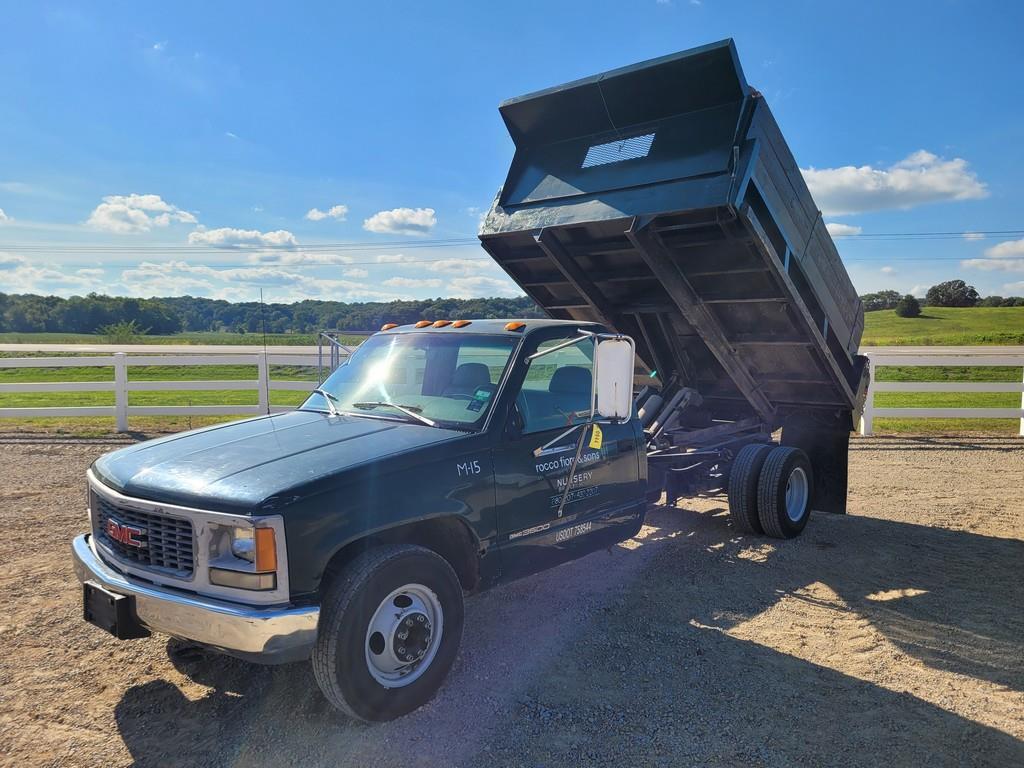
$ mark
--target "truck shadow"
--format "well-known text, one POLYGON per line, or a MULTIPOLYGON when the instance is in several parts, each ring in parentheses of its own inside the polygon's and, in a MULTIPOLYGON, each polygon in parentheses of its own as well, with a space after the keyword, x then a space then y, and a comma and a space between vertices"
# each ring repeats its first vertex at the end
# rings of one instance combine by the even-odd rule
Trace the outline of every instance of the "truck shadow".
MULTIPOLYGON (((992 764, 1024 764, 1024 742, 924 701, 729 633, 787 599, 834 608, 837 600, 900 650, 925 666, 1024 692, 1024 586, 1016 572, 1024 558, 1023 542, 865 517, 816 515, 802 538, 787 543, 734 535, 721 508, 700 512, 656 507, 649 516, 650 527, 630 543, 469 599, 463 648, 449 681, 433 703, 396 723, 369 726, 348 721, 330 707, 316 689, 308 664, 263 667, 208 653, 195 654, 179 641, 168 642, 169 657, 178 670, 207 691, 198 697, 163 679, 126 690, 114 713, 121 736, 138 765, 313 764, 393 765, 516 764, 523 739, 539 745, 551 729, 547 748, 566 747, 566 722, 543 715, 567 695, 566 708, 590 719, 572 722, 569 732, 600 739, 608 717, 623 717, 659 734, 665 717, 721 762, 762 762, 778 729, 799 729, 805 735, 777 747, 782 761, 869 763, 861 754, 868 744, 887 743, 894 763, 969 764, 973 754, 992 764), (651 647, 651 637, 663 639, 664 654, 632 651, 651 647), (735 690, 737 668, 751 670, 741 690, 735 690), (836 708, 855 714, 855 723, 832 716, 836 708), (829 598, 808 585, 825 585, 829 598)), ((623 762, 644 762, 647 748, 672 749, 654 740, 621 745, 623 762)))

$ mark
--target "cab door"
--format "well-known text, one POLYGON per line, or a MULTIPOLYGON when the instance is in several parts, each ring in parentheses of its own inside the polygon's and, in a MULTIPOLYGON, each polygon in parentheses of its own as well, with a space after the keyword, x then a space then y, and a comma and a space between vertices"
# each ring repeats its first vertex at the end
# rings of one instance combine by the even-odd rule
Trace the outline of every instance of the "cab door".
MULTIPOLYGON (((520 377, 510 422, 493 453, 502 578, 513 578, 542 570, 631 536, 642 513, 638 452, 635 420, 623 423, 599 422, 596 428, 584 425, 589 418, 594 348, 590 339, 535 359, 520 377), (582 431, 584 440, 575 471, 569 475, 582 431), (569 491, 563 508, 558 512, 568 483, 569 491)), ((539 343, 537 352, 566 341, 565 335, 539 343)))

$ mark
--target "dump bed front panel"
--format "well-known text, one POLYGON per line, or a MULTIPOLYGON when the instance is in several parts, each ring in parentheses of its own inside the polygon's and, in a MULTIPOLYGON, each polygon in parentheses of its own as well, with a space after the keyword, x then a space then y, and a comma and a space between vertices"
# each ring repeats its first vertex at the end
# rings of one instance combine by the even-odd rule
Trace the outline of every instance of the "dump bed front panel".
POLYGON ((730 40, 505 102, 501 111, 518 148, 505 185, 481 228, 482 245, 516 282, 553 317, 601 322, 635 337, 641 359, 664 385, 697 387, 713 411, 724 418, 755 415, 773 423, 802 408, 849 410, 855 406, 862 371, 855 355, 863 325, 861 305, 794 160, 762 98, 747 87, 730 40))

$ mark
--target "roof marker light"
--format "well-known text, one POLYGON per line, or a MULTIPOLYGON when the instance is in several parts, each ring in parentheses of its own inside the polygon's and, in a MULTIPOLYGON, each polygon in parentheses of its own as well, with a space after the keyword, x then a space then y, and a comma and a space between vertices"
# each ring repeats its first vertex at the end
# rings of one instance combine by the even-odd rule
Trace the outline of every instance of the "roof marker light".
POLYGON ((415 323, 414 328, 423 328, 431 325, 433 321, 426 320, 422 320, 415 323))
POLYGON ((523 329, 527 325, 523 322, 518 322, 514 321, 508 323, 504 326, 505 330, 510 331, 519 331, 523 329))
POLYGON ((398 323, 387 323, 382 326, 380 330, 385 331, 398 327, 398 323))
POLYGON ((460 319, 451 324, 453 328, 461 328, 467 326, 472 322, 470 320, 460 319))
POLYGON ((448 320, 437 320, 432 324, 434 328, 439 328, 444 327, 451 324, 452 321, 448 320))

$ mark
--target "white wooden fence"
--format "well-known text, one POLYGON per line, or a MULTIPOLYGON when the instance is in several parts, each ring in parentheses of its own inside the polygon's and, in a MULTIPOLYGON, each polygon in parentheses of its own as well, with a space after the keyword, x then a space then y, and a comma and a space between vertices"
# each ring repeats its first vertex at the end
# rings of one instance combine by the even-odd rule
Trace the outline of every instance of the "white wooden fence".
POLYGON ((870 383, 859 432, 863 435, 873 435, 873 420, 877 417, 920 418, 1000 418, 1020 420, 1019 434, 1024 437, 1024 374, 1015 382, 976 382, 954 381, 904 382, 876 381, 876 368, 884 366, 938 366, 975 367, 1010 366, 1024 369, 1024 347, 881 347, 861 349, 861 353, 869 357, 870 383), (1022 393, 1020 408, 878 408, 874 406, 874 395, 878 392, 987 392, 1022 393))
MULTIPOLYGON (((115 416, 118 431, 127 431, 129 416, 256 415, 291 410, 289 406, 272 406, 269 401, 270 390, 309 391, 315 386, 312 381, 272 380, 269 373, 272 365, 318 366, 322 358, 313 347, 308 351, 251 351, 224 353, 155 354, 144 351, 74 357, 0 358, 1 368, 113 367, 113 380, 92 382, 0 383, 0 393, 69 392, 114 392, 114 404, 99 406, 0 407, 0 418, 115 416), (192 381, 133 381, 130 376, 130 366, 207 366, 212 365, 253 365, 257 378, 249 380, 192 381), (255 390, 257 405, 129 405, 129 393, 145 391, 214 391, 255 390)), ((1024 437, 1024 374, 1019 382, 887 382, 875 381, 876 368, 880 366, 1010 366, 1024 368, 1024 347, 878 347, 861 350, 869 357, 871 380, 860 427, 861 435, 871 435, 875 417, 924 418, 1003 418, 1020 420, 1020 434, 1024 437), (999 392, 1022 393, 1021 408, 878 408, 874 406, 874 393, 896 392, 999 392)))
POLYGON ((0 383, 0 393, 75 392, 114 392, 114 404, 99 406, 0 407, 0 418, 114 416, 119 433, 127 431, 129 416, 259 415, 292 409, 287 406, 271 406, 268 393, 272 390, 309 391, 316 385, 314 381, 274 380, 270 379, 270 366, 275 365, 309 366, 312 370, 318 366, 318 353, 287 353, 261 352, 221 354, 133 354, 118 352, 108 355, 56 357, 0 358, 0 368, 46 368, 113 367, 113 379, 108 381, 69 381, 38 383, 0 383), (255 367, 256 378, 247 380, 176 381, 132 381, 130 375, 130 366, 208 366, 212 365, 250 365, 255 367), (221 391, 226 390, 256 390, 257 405, 233 405, 227 404, 174 406, 129 404, 129 393, 147 391, 221 391))

